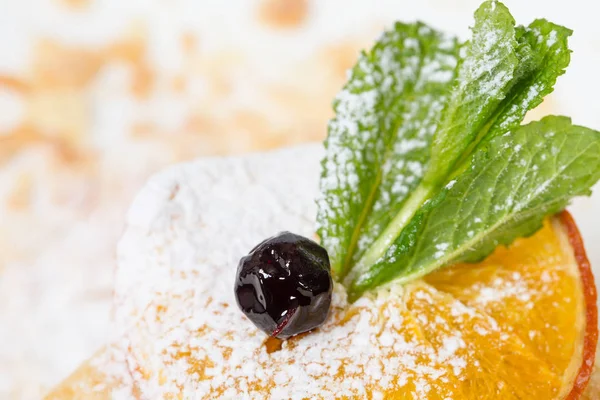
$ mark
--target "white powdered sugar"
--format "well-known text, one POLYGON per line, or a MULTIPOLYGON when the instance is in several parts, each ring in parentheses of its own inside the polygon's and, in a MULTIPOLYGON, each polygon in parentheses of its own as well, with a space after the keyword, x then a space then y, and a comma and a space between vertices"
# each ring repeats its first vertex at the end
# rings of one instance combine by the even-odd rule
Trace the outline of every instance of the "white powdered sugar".
POLYGON ((510 275, 496 278, 488 285, 479 289, 479 294, 476 302, 484 306, 491 302, 501 302, 505 299, 510 298, 515 298, 533 308, 534 303, 531 298, 532 294, 531 290, 518 272, 515 272, 510 275))
POLYGON ((459 90, 455 93, 466 96, 464 102, 472 101, 479 97, 494 98, 498 96, 503 97, 502 93, 513 78, 513 71, 505 66, 507 62, 507 50, 513 44, 505 37, 507 33, 489 21, 485 21, 483 26, 474 31, 470 50, 471 56, 467 57, 462 67, 461 75, 459 79, 459 90), (473 90, 472 86, 475 82, 478 90, 473 90))

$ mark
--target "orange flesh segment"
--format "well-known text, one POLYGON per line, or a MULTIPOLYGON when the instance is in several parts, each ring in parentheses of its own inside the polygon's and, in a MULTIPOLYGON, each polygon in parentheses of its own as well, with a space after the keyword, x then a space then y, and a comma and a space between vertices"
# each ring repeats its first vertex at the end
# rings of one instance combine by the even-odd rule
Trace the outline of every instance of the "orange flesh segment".
POLYGON ((521 340, 533 355, 537 357, 562 379, 560 396, 566 395, 565 390, 571 386, 581 360, 585 322, 585 304, 579 271, 567 237, 558 220, 554 220, 531 238, 518 240, 509 249, 500 248, 490 257, 476 266, 464 264, 441 270, 426 277, 426 281, 437 289, 449 293, 462 302, 494 318, 505 332, 512 334, 521 340))
POLYGON ((407 307, 422 320, 422 328, 433 347, 442 352, 457 348, 456 353, 460 358, 450 357, 449 362, 454 368, 462 370, 455 380, 442 386, 441 398, 472 398, 483 395, 496 398, 520 398, 527 393, 536 393, 545 398, 552 398, 557 389, 556 375, 542 362, 530 352, 526 345, 513 335, 506 334, 496 321, 485 314, 468 307, 447 293, 440 292, 428 285, 413 287, 407 298, 407 307))
MULTIPOLYGON (((586 300, 580 271, 567 226, 563 220, 556 218, 546 221, 544 228, 530 238, 519 239, 509 248, 500 247, 484 261, 478 264, 460 264, 434 272, 426 277, 423 282, 408 285, 403 301, 408 313, 413 316, 426 342, 438 352, 448 348, 455 350, 460 357, 464 369, 456 381, 428 382, 432 387, 427 398, 528 398, 561 399, 567 397, 576 384, 578 371, 583 362, 583 351, 586 338, 586 300), (454 331, 457 343, 446 343, 454 331)), ((386 398, 403 398, 403 391, 386 392, 386 398)))

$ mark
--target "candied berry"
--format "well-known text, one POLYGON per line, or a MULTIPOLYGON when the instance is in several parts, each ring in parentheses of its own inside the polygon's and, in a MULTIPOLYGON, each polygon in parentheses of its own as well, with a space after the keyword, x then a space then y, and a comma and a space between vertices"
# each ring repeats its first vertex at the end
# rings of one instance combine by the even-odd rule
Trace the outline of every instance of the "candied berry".
POLYGON ((235 287, 235 294, 239 308, 256 326, 271 336, 283 339, 311 330, 319 326, 326 320, 330 307, 333 284, 331 278, 329 257, 325 249, 313 241, 301 236, 288 232, 283 232, 258 244, 247 256, 241 259, 238 266, 235 287))

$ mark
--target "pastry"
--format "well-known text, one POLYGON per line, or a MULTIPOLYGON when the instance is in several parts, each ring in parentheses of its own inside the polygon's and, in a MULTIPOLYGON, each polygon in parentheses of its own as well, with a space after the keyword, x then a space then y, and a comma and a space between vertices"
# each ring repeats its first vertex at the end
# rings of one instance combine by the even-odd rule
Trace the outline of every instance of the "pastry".
MULTIPOLYGON (((329 398, 329 394, 362 389, 364 377, 384 376, 379 364, 387 353, 412 353, 392 369, 392 376, 404 376, 408 383, 417 371, 423 373, 421 390, 431 384, 430 392, 440 390, 445 377, 459 385, 466 385, 475 375, 468 366, 478 361, 490 363, 490 370, 479 375, 478 385, 518 367, 516 376, 527 374, 521 382, 549 391, 543 382, 553 374, 532 352, 523 349, 536 342, 545 357, 562 359, 561 365, 569 364, 570 352, 581 351, 584 321, 570 314, 571 310, 584 308, 576 258, 586 258, 582 247, 568 245, 568 230, 575 227, 567 216, 555 218, 532 238, 519 240, 510 250, 502 249, 480 265, 465 265, 442 270, 411 286, 412 294, 400 285, 374 297, 361 299, 348 310, 342 286, 335 287, 333 315, 322 330, 281 343, 281 350, 268 354, 269 342, 237 309, 232 288, 237 260, 262 239, 284 228, 309 236, 313 230, 319 165, 323 152, 318 145, 239 158, 202 160, 174 167, 151 180, 133 204, 127 219, 127 227, 119 247, 116 295, 120 320, 124 326, 133 324, 128 333, 95 356, 51 394, 47 399, 107 399, 116 388, 116 398, 127 398, 132 393, 146 393, 146 398, 216 398, 204 391, 193 369, 202 369, 203 351, 188 348, 195 345, 240 358, 229 360, 215 357, 204 373, 233 379, 234 385, 222 383, 223 398, 288 398, 276 391, 313 390, 308 397, 329 398), (353 382, 349 389, 331 379, 329 368, 341 365, 335 357, 355 361, 355 371, 344 382, 353 382), (461 317, 473 326, 463 333, 428 327, 436 318, 455 327, 461 317), (554 335, 571 324, 579 325, 569 338, 554 335), (558 341, 575 342, 561 353, 551 354, 558 341), (559 313, 565 298, 570 298, 579 305, 559 313), (212 331, 198 328, 208 318, 215 318, 212 331), (283 381, 283 370, 288 378, 297 373, 301 385, 283 381), (433 366, 422 359, 426 353, 439 359, 433 366), (448 299, 436 306, 428 304, 428 297, 448 299), (288 178, 287 184, 275 180, 273 170, 288 178), (505 332, 501 325, 518 327, 519 333, 505 332), (465 354, 470 345, 481 354, 472 357, 465 354), (241 380, 249 382, 246 390, 237 386, 241 380), (496 322, 484 321, 488 312, 496 322), (508 337, 503 345, 499 338, 504 334, 508 337), (268 382, 270 390, 258 388, 268 382), (561 306, 556 310, 552 305, 556 300, 561 306), (499 363, 499 357, 513 358, 499 363), (336 327, 345 318, 345 327, 336 327), (187 388, 178 391, 178 382, 187 388), (452 306, 459 313, 452 317, 452 306), (490 324, 499 324, 495 332, 490 324)), ((583 262, 582 269, 587 275, 589 271, 583 262)), ((581 365, 581 356, 573 363, 581 365)))

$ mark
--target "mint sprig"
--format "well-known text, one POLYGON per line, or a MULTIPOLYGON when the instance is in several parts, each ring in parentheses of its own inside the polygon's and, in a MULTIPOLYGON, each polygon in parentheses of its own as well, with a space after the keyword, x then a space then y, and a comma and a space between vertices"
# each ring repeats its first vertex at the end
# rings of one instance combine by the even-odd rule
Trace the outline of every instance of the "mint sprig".
POLYGON ((570 60, 567 42, 571 30, 543 20, 536 20, 527 27, 517 26, 507 8, 497 1, 487 1, 476 11, 472 39, 463 45, 422 24, 396 24, 393 30, 386 32, 370 51, 362 54, 346 85, 334 103, 336 116, 330 123, 322 174, 318 217, 319 233, 330 254, 334 276, 346 283, 353 297, 393 279, 404 281, 417 278, 437 268, 459 261, 474 261, 485 257, 499 244, 509 245, 516 238, 532 234, 539 228, 544 217, 561 209, 574 196, 588 193, 590 188, 600 177, 600 162, 597 157, 600 138, 598 132, 572 125, 568 119, 555 117, 521 127, 526 112, 540 104, 544 96, 551 92, 558 76, 562 75, 570 60), (517 190, 503 197, 496 192, 502 189, 506 179, 526 179, 517 190), (486 163, 503 166, 496 176, 486 163), (500 217, 490 210, 504 210, 500 217), (545 158, 535 162, 527 156, 545 158), (538 180, 549 175, 552 179, 538 180))
POLYGON ((583 127, 572 125, 569 118, 550 116, 519 128, 510 134, 493 138, 474 153, 470 168, 445 187, 417 212, 410 222, 378 262, 362 270, 355 270, 349 292, 354 296, 393 279, 407 281, 418 278, 440 267, 457 262, 476 262, 482 260, 499 245, 508 245, 517 238, 531 235, 541 227, 545 216, 556 213, 564 208, 572 197, 590 194, 590 188, 600 177, 600 133, 583 127))

